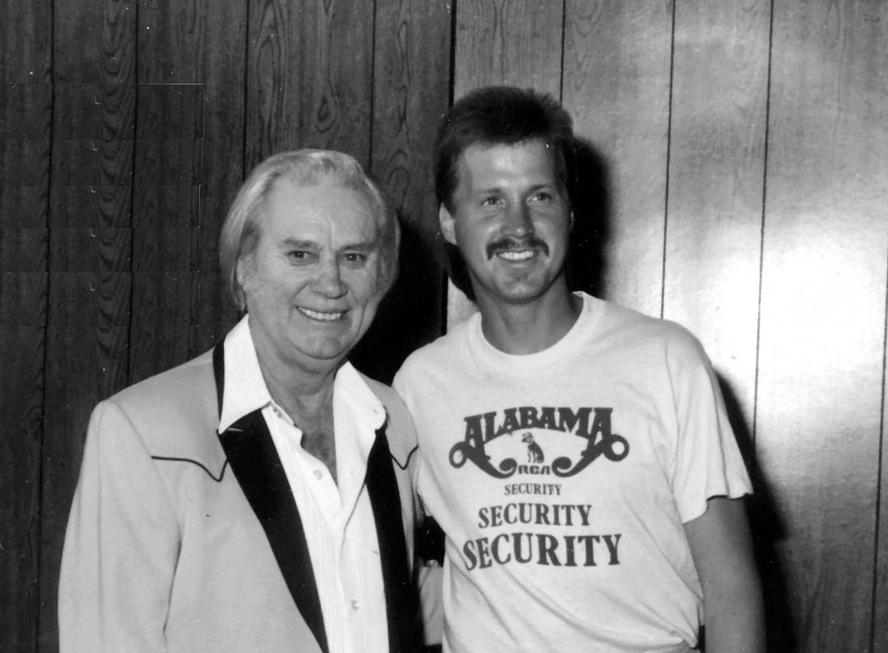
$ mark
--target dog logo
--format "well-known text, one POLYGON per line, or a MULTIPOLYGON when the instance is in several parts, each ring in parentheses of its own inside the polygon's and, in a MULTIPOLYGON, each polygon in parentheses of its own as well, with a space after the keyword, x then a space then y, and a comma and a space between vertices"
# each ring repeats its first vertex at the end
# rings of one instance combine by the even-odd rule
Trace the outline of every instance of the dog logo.
POLYGON ((521 441, 527 445, 527 461, 530 463, 543 463, 545 459, 544 453, 539 444, 535 442, 533 436, 530 432, 527 432, 522 436, 521 441))

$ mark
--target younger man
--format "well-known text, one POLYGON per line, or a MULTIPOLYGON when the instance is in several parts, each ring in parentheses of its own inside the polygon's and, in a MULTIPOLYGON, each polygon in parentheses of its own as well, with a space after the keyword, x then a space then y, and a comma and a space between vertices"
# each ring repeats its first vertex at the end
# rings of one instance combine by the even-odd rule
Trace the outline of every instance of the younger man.
POLYGON ((421 448, 416 486, 426 509, 446 532, 444 576, 444 651, 688 651, 697 646, 700 623, 705 622, 707 651, 762 651, 762 607, 742 497, 751 486, 727 420, 715 376, 698 341, 679 325, 648 317, 568 288, 564 264, 574 217, 566 187, 572 130, 570 116, 550 97, 511 87, 478 89, 455 104, 439 129, 435 155, 440 224, 445 240, 459 248, 480 313, 407 359, 394 382, 414 416, 421 448))

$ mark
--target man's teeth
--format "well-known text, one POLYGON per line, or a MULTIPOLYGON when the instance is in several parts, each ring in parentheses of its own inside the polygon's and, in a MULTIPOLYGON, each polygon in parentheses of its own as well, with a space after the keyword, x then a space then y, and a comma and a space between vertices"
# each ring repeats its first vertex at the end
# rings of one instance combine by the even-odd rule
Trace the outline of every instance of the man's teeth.
POLYGON ((511 261, 519 261, 526 260, 534 256, 535 252, 532 250, 511 250, 498 253, 498 256, 511 261))
POLYGON ((334 321, 340 319, 344 316, 345 312, 321 312, 299 306, 298 310, 303 314, 312 319, 323 321, 334 321))

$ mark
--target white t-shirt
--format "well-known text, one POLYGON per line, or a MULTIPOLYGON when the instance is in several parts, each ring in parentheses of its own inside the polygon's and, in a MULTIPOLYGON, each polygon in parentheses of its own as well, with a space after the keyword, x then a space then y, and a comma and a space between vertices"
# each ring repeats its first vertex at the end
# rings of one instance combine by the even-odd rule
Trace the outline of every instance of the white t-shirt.
POLYGON ((443 598, 445 651, 685 651, 696 644, 703 596, 682 525, 702 514, 711 496, 738 497, 750 492, 750 483, 729 424, 715 376, 699 342, 683 328, 580 293, 585 305, 571 330, 553 346, 534 355, 508 355, 492 347, 483 336, 478 314, 407 359, 393 382, 414 415, 421 449, 416 487, 426 509, 447 533, 443 598))

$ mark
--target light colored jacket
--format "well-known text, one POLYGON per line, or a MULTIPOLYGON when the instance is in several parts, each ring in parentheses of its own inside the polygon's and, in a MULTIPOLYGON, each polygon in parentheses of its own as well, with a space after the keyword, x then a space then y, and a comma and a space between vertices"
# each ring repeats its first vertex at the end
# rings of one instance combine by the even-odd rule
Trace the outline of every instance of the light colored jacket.
MULTIPOLYGON (((324 624, 301 521, 284 473, 261 412, 252 412, 218 435, 221 389, 226 375, 222 345, 189 362, 126 389, 96 406, 90 422, 79 481, 66 534, 59 588, 60 649, 62 653, 166 651, 180 653, 239 651, 326 651, 324 624)), ((391 651, 420 651, 419 609, 410 574, 416 509, 411 485, 416 445, 412 422, 398 396, 386 385, 364 378, 388 411, 386 424, 380 429, 368 461, 367 482, 380 545, 391 651)))

